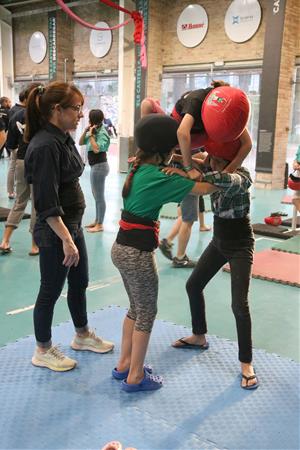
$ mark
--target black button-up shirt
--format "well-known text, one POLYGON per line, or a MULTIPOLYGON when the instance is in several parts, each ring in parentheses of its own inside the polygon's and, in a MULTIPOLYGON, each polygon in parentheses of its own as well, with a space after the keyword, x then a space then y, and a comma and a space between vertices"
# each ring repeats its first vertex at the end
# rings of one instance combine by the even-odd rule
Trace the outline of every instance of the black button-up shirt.
POLYGON ((80 222, 84 211, 85 205, 84 197, 78 180, 84 169, 84 165, 73 140, 69 134, 64 132, 49 122, 48 124, 35 135, 29 143, 25 158, 25 176, 28 183, 33 185, 34 203, 39 221, 43 221, 47 218, 53 216, 62 216, 64 223, 71 223, 80 222))

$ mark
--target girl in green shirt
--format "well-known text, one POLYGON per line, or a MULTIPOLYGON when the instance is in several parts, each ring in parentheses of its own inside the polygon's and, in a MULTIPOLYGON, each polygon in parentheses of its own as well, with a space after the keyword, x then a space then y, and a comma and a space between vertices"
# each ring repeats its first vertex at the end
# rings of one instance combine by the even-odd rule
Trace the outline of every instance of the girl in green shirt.
POLYGON ((121 388, 128 392, 154 390, 162 387, 162 377, 152 375, 152 367, 143 366, 152 328, 157 311, 158 283, 158 277, 154 252, 158 245, 159 224, 158 219, 160 210, 165 203, 172 202, 179 202, 190 192, 199 195, 209 194, 217 190, 213 185, 194 181, 176 174, 171 176, 164 173, 161 166, 169 159, 173 149, 177 144, 177 131, 178 125, 175 120, 165 115, 151 114, 140 120, 135 127, 135 139, 138 148, 135 161, 125 182, 122 193, 124 204, 117 238, 112 248, 112 261, 121 274, 129 299, 130 307, 123 323, 123 333, 120 358, 116 367, 112 372, 113 377, 122 381, 121 388))

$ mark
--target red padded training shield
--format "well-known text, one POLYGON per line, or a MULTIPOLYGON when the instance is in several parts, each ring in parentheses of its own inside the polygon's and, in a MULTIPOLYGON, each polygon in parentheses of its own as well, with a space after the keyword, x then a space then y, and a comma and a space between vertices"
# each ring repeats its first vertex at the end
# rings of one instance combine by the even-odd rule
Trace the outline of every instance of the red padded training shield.
POLYGON ((228 86, 222 86, 212 90, 205 99, 202 106, 202 118, 205 129, 209 137, 216 142, 228 142, 236 140, 244 130, 248 121, 250 110, 250 104, 247 96, 242 90, 228 86))
POLYGON ((205 144, 205 149, 209 155, 224 159, 228 161, 232 161, 234 159, 240 148, 240 140, 238 139, 231 142, 218 143, 213 141, 209 138, 205 144))

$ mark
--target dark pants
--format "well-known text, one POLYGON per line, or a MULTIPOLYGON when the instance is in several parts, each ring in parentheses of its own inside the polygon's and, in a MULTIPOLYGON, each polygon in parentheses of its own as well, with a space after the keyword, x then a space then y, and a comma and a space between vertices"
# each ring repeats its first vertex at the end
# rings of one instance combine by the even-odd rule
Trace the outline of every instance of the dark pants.
POLYGON ((205 212, 205 205, 204 201, 203 196, 199 196, 199 212, 201 213, 205 212))
MULTIPOLYGON (((251 320, 248 302, 248 295, 253 259, 254 240, 252 238, 233 241, 219 240, 215 236, 201 256, 196 266, 187 282, 186 287, 189 298, 192 320, 192 329, 194 334, 198 335, 207 333, 207 328, 205 312, 205 303, 203 290, 207 284, 222 267, 227 262, 229 262, 231 273, 231 286, 232 302, 231 306, 235 317, 237 330, 239 351, 239 361, 246 363, 251 363, 252 357, 251 320)), ((224 295, 220 291, 219 296, 224 295)))
POLYGON ((73 225, 68 227, 80 256, 78 267, 67 268, 62 264, 64 257, 62 242, 47 224, 43 224, 37 223, 34 230, 34 238, 39 248, 40 256, 40 265, 41 281, 39 293, 36 302, 34 310, 34 324, 35 334, 38 345, 45 347, 51 346, 51 328, 53 316, 54 306, 62 291, 66 278, 68 281, 68 290, 67 297, 68 305, 75 328, 80 331, 87 329, 86 291, 88 284, 88 263, 87 252, 83 232, 79 225, 73 225))

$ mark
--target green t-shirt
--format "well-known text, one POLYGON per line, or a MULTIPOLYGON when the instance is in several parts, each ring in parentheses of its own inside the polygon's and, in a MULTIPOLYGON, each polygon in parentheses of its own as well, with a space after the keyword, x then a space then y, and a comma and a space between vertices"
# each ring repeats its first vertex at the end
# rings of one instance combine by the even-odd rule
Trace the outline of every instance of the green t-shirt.
POLYGON ((191 191, 195 184, 195 181, 185 178, 175 174, 170 176, 163 173, 157 165, 145 164, 140 167, 134 175, 132 181, 131 189, 128 197, 124 199, 124 209, 129 212, 137 216, 147 218, 154 220, 158 219, 160 210, 164 204, 171 202, 181 202, 184 197, 191 191))
MULTIPOLYGON (((102 124, 102 126, 98 128, 96 133, 94 136, 96 142, 99 148, 100 153, 101 152, 107 152, 110 144, 110 138, 104 126, 102 124)), ((89 152, 93 152, 93 150, 90 141, 90 132, 88 132, 85 137, 84 139, 84 143, 86 146, 86 150, 89 152)))

